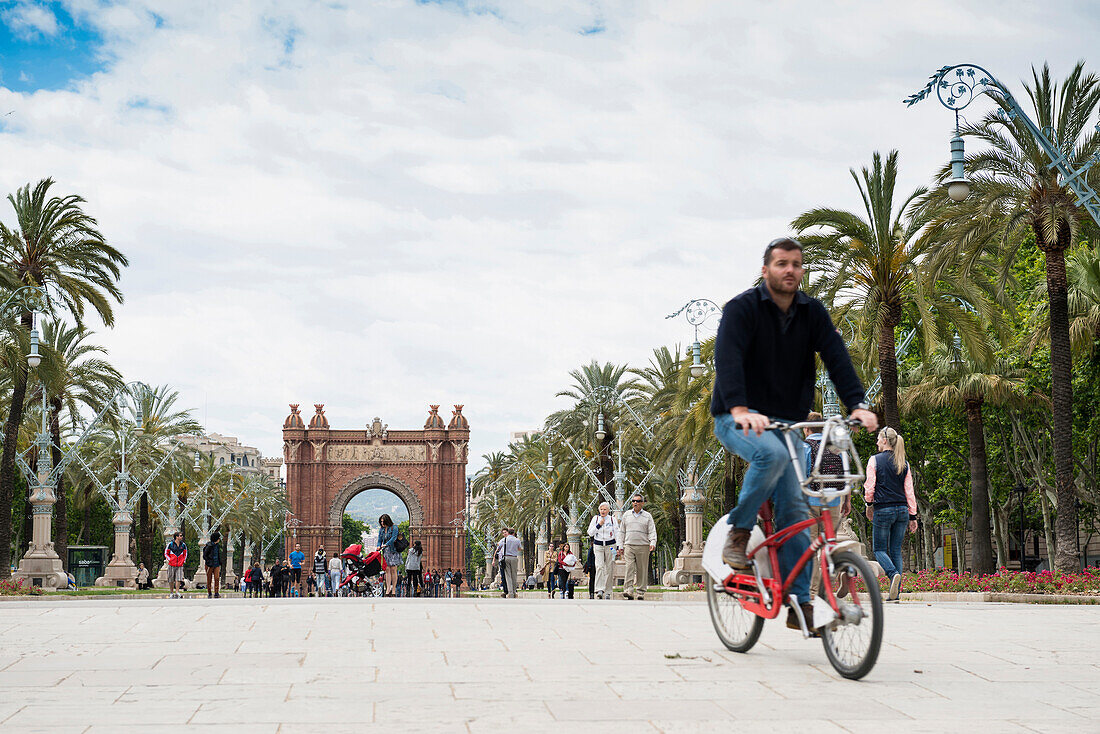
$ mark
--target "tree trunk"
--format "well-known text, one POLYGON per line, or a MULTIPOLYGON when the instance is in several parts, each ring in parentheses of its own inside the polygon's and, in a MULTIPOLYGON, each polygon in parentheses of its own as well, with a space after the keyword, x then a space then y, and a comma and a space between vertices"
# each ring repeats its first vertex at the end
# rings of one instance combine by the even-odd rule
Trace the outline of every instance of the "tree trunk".
MULTIPOLYGON (((65 472, 57 472, 57 502, 54 506, 54 548, 62 561, 62 567, 68 572, 68 499, 65 495, 65 472)), ((50 437, 54 444, 50 448, 50 456, 55 470, 62 461, 62 427, 61 423, 62 403, 56 396, 50 403, 50 437)))
POLYGON ((975 574, 983 575, 992 574, 994 570, 990 523, 990 512, 987 458, 982 411, 982 399, 965 400, 965 407, 969 448, 970 480, 971 485, 972 569, 975 574))
POLYGON ((1051 502, 1046 490, 1040 488, 1039 493, 1039 501, 1042 517, 1044 541, 1046 545, 1048 568, 1053 568, 1059 542, 1054 527, 1054 523, 1050 512, 1051 506, 1051 502))
POLYGON ((90 545, 94 544, 91 539, 91 504, 93 500, 92 493, 94 489, 90 481, 86 486, 84 492, 84 500, 82 526, 80 535, 82 544, 90 545))
POLYGON ((896 353, 895 327, 899 320, 887 316, 880 328, 878 348, 880 378, 881 382, 881 396, 885 425, 900 431, 900 418, 898 404, 898 377, 896 353))
POLYGON ((153 531, 150 513, 148 493, 143 492, 139 502, 139 543, 140 561, 152 572, 152 565, 153 531))
MULTIPOLYGON (((0 455, 0 579, 6 579, 10 577, 12 541, 12 503, 15 486, 15 461, 19 428, 22 422, 28 375, 21 364, 14 367, 10 413, 5 423, 3 451, 0 455)), ((21 319, 22 325, 29 333, 31 326, 31 312, 23 312, 21 319)))
POLYGON ((1006 522, 1007 516, 1002 508, 994 507, 991 502, 991 518, 993 525, 993 533, 994 549, 996 556, 996 568, 1006 567, 1008 563, 1008 557, 1006 537, 1006 522))
MULTIPOLYGON (((1068 231, 1063 234, 1060 228, 1057 246, 1044 248, 1049 305, 1053 419, 1052 426, 1057 502, 1057 515, 1055 523, 1056 549, 1052 564, 1055 570, 1074 572, 1078 567, 1076 542, 1077 524, 1076 498, 1073 469, 1072 420, 1073 401, 1072 374, 1072 355, 1069 336, 1068 285, 1064 254, 1068 239, 1068 231)), ((1037 243, 1043 242, 1037 230, 1037 243)))

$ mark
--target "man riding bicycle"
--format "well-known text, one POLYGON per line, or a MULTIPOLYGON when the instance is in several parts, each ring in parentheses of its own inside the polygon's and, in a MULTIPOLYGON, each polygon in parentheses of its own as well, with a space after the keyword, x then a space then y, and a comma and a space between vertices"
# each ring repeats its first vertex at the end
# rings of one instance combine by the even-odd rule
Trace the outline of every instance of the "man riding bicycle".
MULTIPOLYGON (((729 512, 728 521, 732 527, 723 551, 723 561, 738 571, 749 568, 745 549, 761 506, 769 499, 774 499, 776 529, 782 529, 808 518, 808 509, 784 441, 779 432, 765 430, 773 420, 792 423, 805 420, 812 406, 816 368, 815 353, 820 355, 841 399, 852 413, 870 432, 877 428, 877 417, 865 402, 865 391, 854 369, 846 347, 822 303, 798 290, 804 273, 802 247, 796 239, 782 238, 771 241, 764 252, 763 283, 738 295, 725 305, 715 344, 716 377, 710 410, 715 420, 715 434, 724 447, 749 462, 736 506, 729 512)), ((810 544, 808 529, 781 546, 778 552, 781 573, 786 576, 810 544)), ((809 626, 813 617, 809 587, 813 564, 807 564, 790 587, 809 626)), ((802 629, 793 607, 788 614, 787 627, 802 629)))

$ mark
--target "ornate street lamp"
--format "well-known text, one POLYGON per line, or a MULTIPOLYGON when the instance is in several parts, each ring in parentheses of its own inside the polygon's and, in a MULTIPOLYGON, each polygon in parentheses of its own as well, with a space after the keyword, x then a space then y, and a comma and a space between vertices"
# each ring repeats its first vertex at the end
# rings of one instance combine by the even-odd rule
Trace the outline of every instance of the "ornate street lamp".
POLYGON ((673 318, 684 312, 686 320, 694 327, 694 340, 691 347, 692 361, 690 368, 690 373, 693 378, 702 377, 705 373, 705 367, 701 360, 701 347, 698 334, 698 327, 715 314, 720 314, 721 310, 715 302, 705 298, 691 300, 677 311, 665 317, 667 319, 673 318))
POLYGON ((959 112, 969 106, 974 99, 983 94, 990 96, 1002 108, 998 116, 1006 124, 1012 121, 1018 122, 1028 130, 1035 142, 1051 161, 1048 167, 1061 175, 1064 183, 1077 195, 1077 204, 1087 210, 1095 221, 1100 225, 1100 198, 1087 182, 1084 174, 1091 166, 1100 161, 1100 153, 1095 154, 1079 168, 1075 168, 1064 153, 1050 140, 1047 129, 1041 129, 1028 116, 1007 88, 985 69, 973 64, 958 64, 943 67, 930 77, 924 88, 903 100, 907 106, 911 106, 929 96, 934 88, 942 105, 955 113, 956 123, 955 135, 951 141, 951 177, 946 182, 949 197, 955 201, 963 201, 970 192, 970 185, 965 177, 963 142, 959 134, 959 112))

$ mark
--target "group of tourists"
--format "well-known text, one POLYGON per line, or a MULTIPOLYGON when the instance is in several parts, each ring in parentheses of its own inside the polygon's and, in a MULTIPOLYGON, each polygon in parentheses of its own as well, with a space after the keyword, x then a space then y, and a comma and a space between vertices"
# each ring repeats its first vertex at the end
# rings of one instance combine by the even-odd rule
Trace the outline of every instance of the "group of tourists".
MULTIPOLYGON (((656 525, 652 515, 644 509, 645 498, 637 492, 630 498, 630 509, 616 519, 608 502, 601 503, 597 514, 590 521, 587 533, 590 539, 586 560, 582 564, 570 543, 563 539, 549 544, 537 573, 527 578, 523 584, 529 588, 544 587, 549 598, 574 598, 579 570, 588 574, 590 598, 611 599, 615 577, 614 566, 616 560, 625 560, 624 598, 631 600, 644 600, 648 585, 650 554, 655 550, 657 541, 656 525)), ((502 597, 515 598, 517 586, 516 569, 522 544, 513 528, 505 528, 496 548, 494 559, 500 571, 502 597)))

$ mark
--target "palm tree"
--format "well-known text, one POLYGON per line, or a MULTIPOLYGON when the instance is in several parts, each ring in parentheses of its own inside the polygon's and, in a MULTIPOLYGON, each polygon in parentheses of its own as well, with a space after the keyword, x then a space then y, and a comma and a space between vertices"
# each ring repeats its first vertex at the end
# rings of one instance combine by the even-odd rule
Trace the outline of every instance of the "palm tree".
POLYGON ((894 212, 898 154, 896 150, 889 153, 884 161, 880 153, 873 153, 871 169, 864 167, 860 174, 850 170, 864 205, 866 219, 851 211, 821 207, 803 213, 791 223, 806 247, 806 261, 817 274, 813 286, 839 319, 854 314, 868 344, 877 347, 877 363, 881 381, 885 424, 900 429, 897 361, 895 331, 908 309, 914 322, 919 322, 927 349, 938 341, 937 330, 949 323, 954 323, 967 346, 979 347, 983 333, 977 318, 963 304, 981 299, 977 285, 950 268, 941 266, 934 256, 943 249, 939 241, 917 237, 930 215, 915 202, 927 192, 922 186, 906 196, 894 212))
MULTIPOLYGON (((1081 226, 1089 217, 1057 170, 1049 167, 1050 160, 1021 119, 1010 112, 1009 103, 994 90, 990 94, 1000 107, 976 123, 962 125, 959 134, 986 142, 989 148, 967 158, 966 167, 973 172, 971 197, 943 222, 962 243, 985 237, 991 231, 998 235, 1004 249, 1005 268, 1010 265, 1022 241, 1019 231, 1028 226, 1045 258, 1051 356, 1052 425, 1057 503, 1055 569, 1072 572, 1077 566, 1076 548, 1077 514, 1075 503, 1072 424, 1072 361, 1066 252, 1077 244, 1083 233, 1095 238, 1095 228, 1081 226)), ((1032 85, 1025 85, 1039 127, 1049 131, 1048 137, 1074 168, 1080 168, 1100 151, 1100 132, 1093 129, 1091 119, 1100 104, 1100 78, 1084 71, 1084 62, 1078 62, 1061 84, 1053 80, 1048 65, 1033 71, 1032 85)), ((1092 166, 1082 175, 1093 189, 1100 189, 1100 167, 1092 166)), ((939 177, 944 181, 950 174, 943 170, 939 177)))
MULTIPOLYGON (((85 406, 97 414, 123 384, 123 377, 112 365, 95 355, 107 353, 103 347, 85 343, 93 333, 79 326, 70 326, 59 320, 53 319, 43 325, 43 343, 49 347, 37 377, 43 381, 49 405, 49 420, 52 439, 52 464, 56 467, 62 459, 61 427, 63 410, 72 419, 78 417, 80 406, 85 406)), ((58 554, 67 568, 67 540, 68 536, 67 497, 64 473, 58 477, 56 490, 57 502, 54 511, 54 543, 58 554)))
POLYGON ((972 570, 979 574, 990 574, 995 570, 990 521, 990 501, 983 407, 1023 403, 1026 393, 1026 372, 994 357, 974 359, 958 344, 951 347, 939 350, 910 376, 913 384, 903 391, 902 406, 907 412, 923 409, 963 408, 966 415, 970 469, 972 533, 973 537, 972 570))
MULTIPOLYGON (((54 301, 81 323, 89 306, 97 312, 104 324, 110 326, 113 322, 112 300, 121 304, 122 296, 117 284, 121 268, 128 264, 125 256, 107 244, 94 219, 85 214, 81 206, 85 202, 80 196, 50 197, 49 190, 54 182, 47 177, 32 188, 29 184, 7 198, 14 208, 18 227, 14 230, 0 223, 0 265, 11 271, 21 285, 34 285, 44 288, 54 301)), ((27 382, 26 369, 22 368, 14 373, 11 407, 4 429, 4 445, 0 463, 0 579, 10 576, 11 546, 11 504, 14 490, 16 439, 22 419, 27 382)), ((20 318, 23 331, 30 332, 32 313, 25 309, 20 318)))
MULTIPOLYGON (((1093 247, 1080 247, 1067 256, 1067 269, 1068 287, 1067 298, 1071 348, 1077 357, 1089 356, 1093 353, 1095 344, 1100 338, 1100 245, 1093 247)), ((1050 339, 1049 305, 1046 283, 1041 283, 1036 289, 1036 296, 1042 300, 1032 317, 1033 331, 1028 343, 1029 352, 1050 339)))

